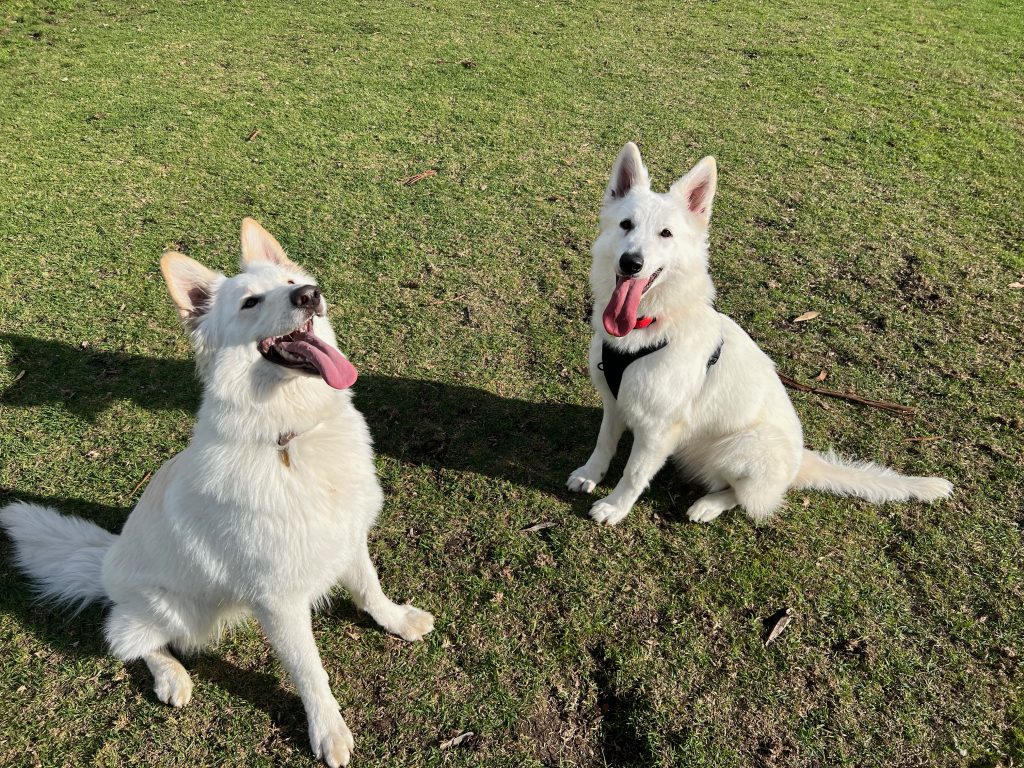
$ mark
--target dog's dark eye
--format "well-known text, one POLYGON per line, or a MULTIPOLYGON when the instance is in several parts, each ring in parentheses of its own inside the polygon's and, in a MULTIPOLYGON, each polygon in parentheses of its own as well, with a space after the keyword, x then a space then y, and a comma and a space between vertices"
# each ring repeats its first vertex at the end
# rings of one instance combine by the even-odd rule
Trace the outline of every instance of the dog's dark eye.
POLYGON ((670 238, 673 236, 671 231, 669 229, 665 228, 659 233, 662 238, 670 238))
POLYGON ((252 308, 256 306, 262 301, 262 297, 252 296, 244 301, 242 305, 242 309, 247 309, 252 308))
POLYGON ((631 219, 625 219, 620 222, 620 226, 623 230, 628 231, 632 230, 635 227, 631 219))

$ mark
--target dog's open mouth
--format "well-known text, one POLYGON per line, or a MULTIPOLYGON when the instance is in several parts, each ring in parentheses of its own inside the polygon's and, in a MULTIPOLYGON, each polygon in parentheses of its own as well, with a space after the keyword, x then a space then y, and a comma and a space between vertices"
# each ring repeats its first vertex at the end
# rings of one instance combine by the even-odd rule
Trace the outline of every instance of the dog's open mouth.
POLYGON ((610 335, 619 337, 627 335, 636 325, 638 317, 638 307, 643 296, 651 287, 663 271, 660 267, 646 281, 621 275, 617 275, 616 287, 603 314, 603 326, 610 335))
POLYGON ((334 347, 317 337, 313 330, 313 319, 311 316, 303 325, 287 334, 263 339, 258 344, 258 350, 265 359, 272 363, 319 376, 331 387, 340 390, 350 387, 355 383, 358 374, 353 365, 334 347))

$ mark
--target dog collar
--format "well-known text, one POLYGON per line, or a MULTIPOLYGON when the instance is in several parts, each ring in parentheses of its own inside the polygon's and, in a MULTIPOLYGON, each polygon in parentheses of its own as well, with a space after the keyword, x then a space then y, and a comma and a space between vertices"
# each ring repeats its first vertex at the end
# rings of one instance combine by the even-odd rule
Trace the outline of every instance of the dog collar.
POLYGON ((636 329, 642 329, 646 328, 651 325, 657 321, 657 317, 648 317, 644 316, 642 317, 638 317, 636 324, 634 327, 636 329))

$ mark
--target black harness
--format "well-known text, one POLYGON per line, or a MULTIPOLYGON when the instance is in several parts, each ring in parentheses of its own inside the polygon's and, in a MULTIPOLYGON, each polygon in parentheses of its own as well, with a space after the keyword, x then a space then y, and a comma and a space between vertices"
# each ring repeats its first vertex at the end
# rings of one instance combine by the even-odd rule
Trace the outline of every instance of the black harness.
MULTIPOLYGON (((627 367, 637 360, 645 356, 658 351, 667 346, 667 339, 658 344, 642 348, 634 352, 621 352, 612 347, 606 342, 602 342, 602 358, 598 365, 598 369, 602 371, 613 397, 617 399, 621 384, 622 378, 627 367)), ((720 341, 718 345, 708 360, 706 366, 707 371, 719 361, 724 341, 720 341)))

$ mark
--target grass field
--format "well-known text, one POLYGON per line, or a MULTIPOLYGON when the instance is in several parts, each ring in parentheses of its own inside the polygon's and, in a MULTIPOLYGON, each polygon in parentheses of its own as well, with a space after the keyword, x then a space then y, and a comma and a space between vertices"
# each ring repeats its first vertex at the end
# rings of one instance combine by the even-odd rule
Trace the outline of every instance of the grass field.
MULTIPOLYGON (((188 348, 157 268, 159 254, 172 246, 218 269, 235 270, 241 217, 254 215, 322 282, 342 347, 362 373, 355 395, 376 439, 387 503, 370 545, 387 590, 436 613, 437 632, 413 647, 382 633, 342 596, 314 622, 320 649, 364 766, 1020 766, 1024 761, 1024 534, 1021 291, 1009 286, 1024 279, 1024 17, 1017 2, 807 2, 477 3, 112 2, 7 2, 0 12, 0 497, 44 501, 118 530, 149 474, 186 444, 199 396, 188 348), (958 492, 948 503, 873 507, 859 501, 795 493, 776 522, 759 529, 734 512, 707 526, 688 525, 682 513, 698 492, 664 470, 624 524, 601 529, 585 517, 591 500, 566 493, 563 481, 589 454, 601 415, 585 370, 588 249, 607 172, 620 145, 635 139, 662 189, 706 153, 721 163, 711 254, 720 303, 791 376, 806 382, 826 370, 825 386, 915 406, 912 419, 806 394, 793 395, 810 444, 953 480, 958 492), (788 605, 795 620, 767 649, 763 619, 788 605), (463 730, 477 735, 453 750, 438 745, 463 730), (401 179, 430 168, 437 174, 409 187, 401 179)), ((187 663, 197 687, 192 704, 178 712, 156 702, 146 669, 104 655, 99 608, 74 620, 35 604, 0 540, 0 765, 312 766, 301 705, 254 623, 187 663)))

